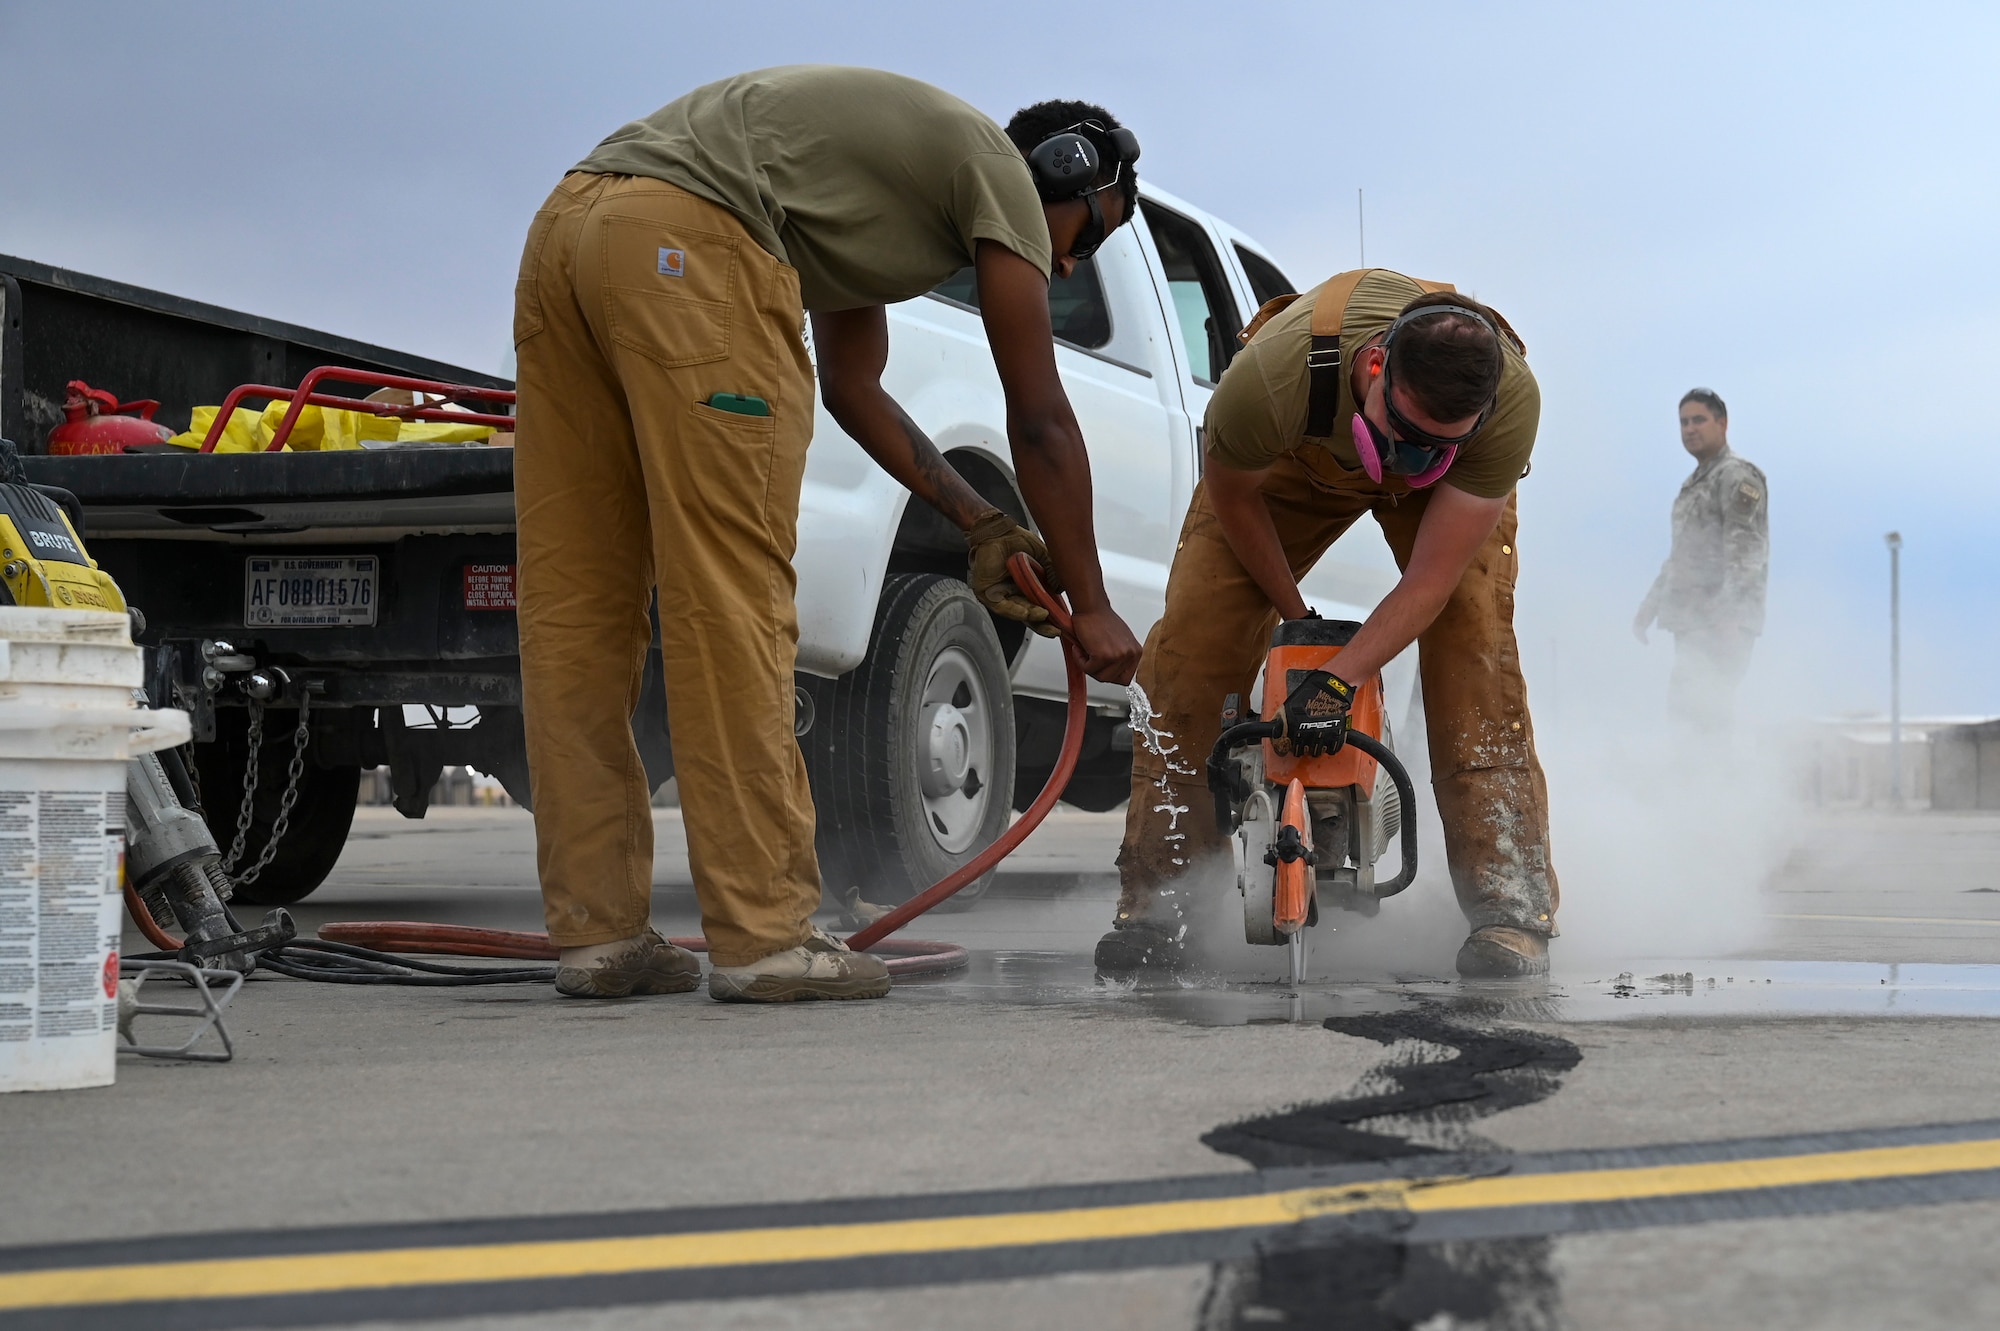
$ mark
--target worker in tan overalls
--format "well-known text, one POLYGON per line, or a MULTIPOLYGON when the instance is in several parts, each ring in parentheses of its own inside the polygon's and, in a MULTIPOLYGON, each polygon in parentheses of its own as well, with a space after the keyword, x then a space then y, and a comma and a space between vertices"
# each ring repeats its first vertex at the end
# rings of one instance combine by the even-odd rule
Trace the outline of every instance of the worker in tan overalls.
POLYGON ((650 927, 653 833, 647 778, 629 728, 650 635, 648 603, 656 592, 675 764, 716 999, 747 1001, 879 997, 889 992, 887 970, 812 925, 821 896, 810 789, 794 735, 796 521, 815 408, 815 368, 802 336, 810 313, 821 397, 834 420, 888 472, 967 534, 970 584, 992 611, 1037 625, 1048 617, 1007 580, 1007 557, 1028 552, 1068 594, 1086 670, 1103 681, 1130 680, 1140 645, 1108 603, 1097 556, 1088 455, 1055 366, 1047 282, 1093 252, 1135 209, 1137 139, 1099 106, 1047 101, 1018 113, 1006 130, 961 100, 913 79, 865 69, 799 66, 753 72, 701 88, 611 135, 557 185, 528 232, 515 304, 519 389, 516 465, 523 694, 540 878, 562 995, 605 998, 693 990, 701 966, 650 927), (1048 547, 973 491, 882 387, 890 304, 915 297, 974 266, 1020 489, 1048 547))
POLYGON ((1527 469, 1539 418, 1539 392, 1518 340, 1499 314, 1444 287, 1376 268, 1340 274, 1302 297, 1280 298, 1261 310, 1206 410, 1206 473, 1185 520, 1160 621, 1149 636, 1139 673, 1161 729, 1176 737, 1174 754, 1136 752, 1114 927, 1096 947, 1098 969, 1113 974, 1180 964, 1187 941, 1189 896, 1227 852, 1210 819, 1175 819, 1176 811, 1208 806, 1200 760, 1217 741, 1224 698, 1249 693, 1277 622, 1311 615, 1297 582, 1359 516, 1373 514, 1403 574, 1337 659, 1339 673, 1301 714, 1339 729, 1352 691, 1416 640, 1436 796, 1453 887, 1473 931, 1456 958, 1462 975, 1497 977, 1545 974, 1558 894, 1549 849, 1546 785, 1538 762, 1512 623, 1517 560, 1515 486, 1527 469))

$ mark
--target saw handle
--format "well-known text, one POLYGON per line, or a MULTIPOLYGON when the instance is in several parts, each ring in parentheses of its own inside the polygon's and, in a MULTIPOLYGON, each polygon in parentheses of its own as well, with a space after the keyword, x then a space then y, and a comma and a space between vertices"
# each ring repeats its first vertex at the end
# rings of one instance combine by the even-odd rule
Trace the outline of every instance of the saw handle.
POLYGON ((1209 755, 1206 766, 1207 783, 1211 794, 1218 833, 1225 838, 1235 831, 1236 820, 1233 805, 1238 798, 1247 798, 1248 792, 1240 789, 1228 765, 1234 750, 1248 744, 1282 736, 1282 722, 1275 719, 1270 721, 1256 720, 1241 722, 1224 730, 1209 755))
POLYGON ((1410 777, 1395 753, 1374 737, 1350 730, 1345 741, 1376 761, 1389 775, 1401 798, 1400 837, 1401 867, 1396 878, 1387 883, 1376 883, 1375 895, 1378 899, 1399 893, 1411 885, 1416 875, 1418 862, 1417 807, 1410 777))
MULTIPOLYGON (((1400 841, 1402 865, 1395 879, 1376 885, 1375 894, 1378 898, 1398 894, 1413 883, 1418 867, 1418 845, 1414 788, 1408 773, 1393 751, 1372 736, 1350 729, 1344 741, 1380 764, 1387 771, 1401 798, 1400 841)), ((1207 780, 1213 803, 1218 833, 1226 838, 1235 831, 1234 801, 1242 794, 1228 765, 1232 752, 1246 744, 1277 738, 1282 734, 1281 721, 1244 721, 1222 732, 1207 761, 1207 780)))

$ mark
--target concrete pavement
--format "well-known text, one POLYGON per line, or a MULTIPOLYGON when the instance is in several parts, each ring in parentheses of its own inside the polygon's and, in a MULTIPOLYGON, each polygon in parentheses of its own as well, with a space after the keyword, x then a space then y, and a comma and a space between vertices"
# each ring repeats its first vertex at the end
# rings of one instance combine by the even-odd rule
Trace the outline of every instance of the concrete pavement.
MULTIPOLYGON (((2000 817, 1839 814, 1818 819, 1761 899, 1766 928, 1744 955, 1577 963, 1544 986, 1466 986, 1448 976, 1456 914, 1436 881, 1324 940, 1304 992, 1246 978, 1275 960, 1227 946, 1189 983, 1135 991, 1096 985, 1086 958, 1110 908, 1117 817, 1062 812, 1034 837, 987 902, 917 929, 973 948, 965 976, 904 986, 886 1002, 765 1009, 717 1005, 698 995, 620 1004, 561 1003, 540 987, 444 991, 333 987, 254 979, 231 1012, 240 1056, 229 1066, 123 1063, 116 1087, 0 1102, 0 1303, 7 1264, 97 1266, 162 1235, 233 1230, 304 1243, 402 1248, 469 1219, 611 1224, 654 1210, 668 1228, 722 1224, 702 1206, 758 1207, 763 1226, 808 1203, 1000 1190, 963 1208, 1008 1211, 1050 1187, 1260 1189, 1298 1169, 1416 1176, 1580 1168, 1578 1151, 1705 1150, 1745 1137, 1756 1160, 1835 1160, 1820 1183, 1737 1189, 1697 1214, 1621 1192, 1625 1230, 1594 1205, 1503 1210, 1455 1240, 1374 1227, 1274 1231, 1237 1248, 1159 1237, 1125 1250, 1054 1247, 1034 1274, 989 1264, 933 1286, 893 1263, 850 1267, 846 1289, 786 1262, 722 1300, 585 1282, 558 1308, 478 1283, 383 1304, 329 1295, 258 1305, 267 1321, 230 1320, 248 1304, 185 1304, 190 1323, 615 1327, 1242 1326, 1959 1326, 1995 1320, 2000 1286, 1988 1268, 2000 1215, 1974 1158, 2000 1130, 1951 1129, 1974 1144, 1924 1173, 1857 1182, 1880 1142, 1824 1134, 1968 1124, 2000 1116, 1993 1012, 2000 1007, 2000 817), (24 1246, 108 1242, 37 1258, 24 1246)), ((297 910, 307 929, 329 919, 400 918, 538 928, 530 824, 517 811, 438 809, 421 824, 365 809, 335 879, 297 910)), ((672 933, 696 931, 677 812, 660 811, 656 917, 672 933)))

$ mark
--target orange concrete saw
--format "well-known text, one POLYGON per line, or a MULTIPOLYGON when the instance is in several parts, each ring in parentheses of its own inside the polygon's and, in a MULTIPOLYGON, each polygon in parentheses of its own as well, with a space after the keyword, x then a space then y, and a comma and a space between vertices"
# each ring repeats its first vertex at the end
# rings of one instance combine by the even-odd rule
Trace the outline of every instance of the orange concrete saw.
POLYGON ((1308 960, 1307 929, 1319 923, 1321 905, 1373 916, 1382 899, 1402 891, 1413 881, 1417 868, 1415 798, 1409 776, 1393 751, 1379 674, 1358 686, 1344 747, 1318 756, 1295 755, 1283 738, 1282 709, 1288 693, 1312 670, 1336 670, 1335 659, 1361 626, 1353 621, 1313 619, 1282 622, 1274 632, 1263 678, 1259 719, 1242 720, 1237 694, 1225 701, 1222 734, 1208 760, 1207 774, 1219 830, 1231 839, 1249 944, 1289 947, 1293 984, 1304 982, 1308 960), (1401 863, 1393 879, 1378 880, 1376 867, 1391 845, 1399 843, 1401 863))

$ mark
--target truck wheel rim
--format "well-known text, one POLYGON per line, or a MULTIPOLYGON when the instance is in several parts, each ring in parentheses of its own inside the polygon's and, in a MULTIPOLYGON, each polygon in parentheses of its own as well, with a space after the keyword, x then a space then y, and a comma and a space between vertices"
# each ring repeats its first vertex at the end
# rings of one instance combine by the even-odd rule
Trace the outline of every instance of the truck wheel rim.
POLYGON ((921 695, 917 741, 919 776, 926 824, 939 847, 949 854, 963 854, 975 848, 990 805, 994 710, 974 660, 961 648, 947 648, 933 661, 921 695))

